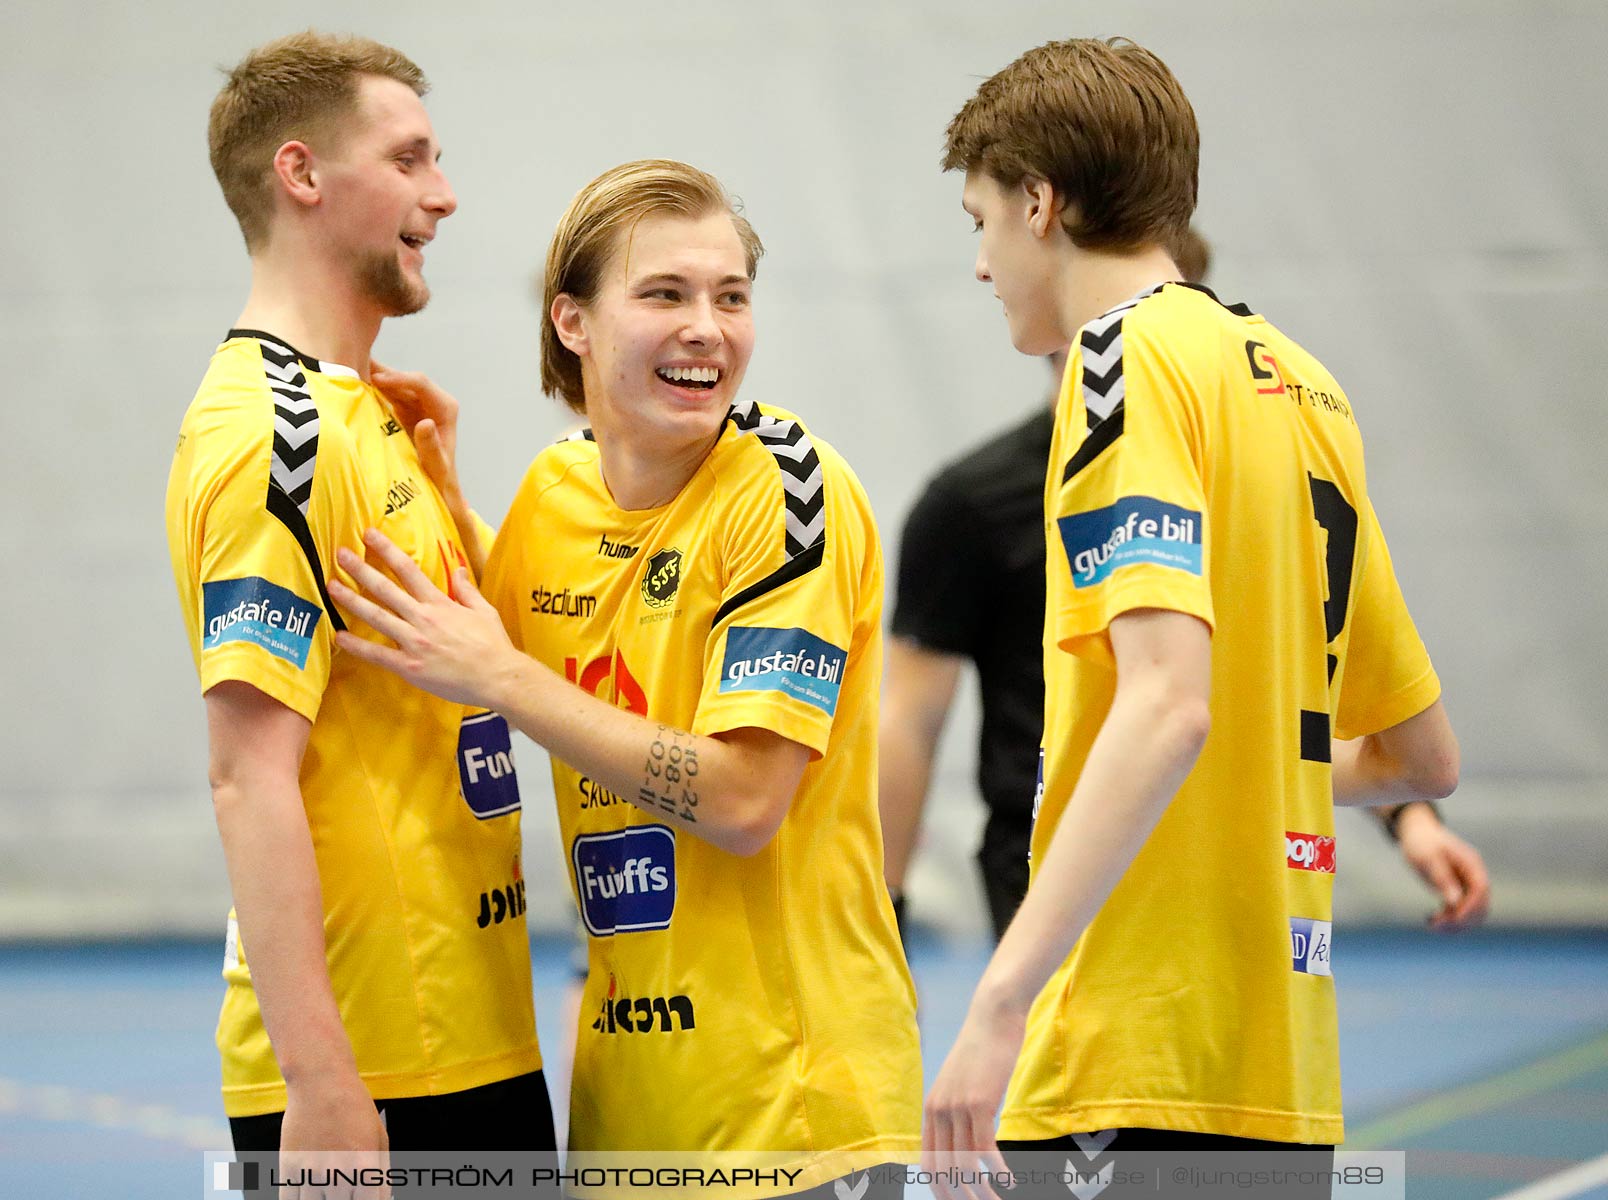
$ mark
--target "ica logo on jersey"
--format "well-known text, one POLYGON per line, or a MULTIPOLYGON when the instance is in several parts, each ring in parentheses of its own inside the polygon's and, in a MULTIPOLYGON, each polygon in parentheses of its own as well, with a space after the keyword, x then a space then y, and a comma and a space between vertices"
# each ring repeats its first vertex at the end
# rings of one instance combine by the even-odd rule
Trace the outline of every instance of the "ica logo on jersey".
POLYGON ((1332 874, 1336 871, 1336 839, 1331 836, 1323 836, 1287 831, 1285 848, 1288 868, 1332 874))
POLYGON ((504 717, 494 712, 483 712, 466 716, 461 723, 458 747, 458 763, 462 796, 476 817, 485 820, 518 810, 521 803, 513 759, 510 733, 504 717))
POLYGON ((831 715, 836 710, 846 659, 846 651, 799 628, 733 627, 729 630, 719 690, 722 694, 741 691, 774 691, 804 701, 831 715))
POLYGON ((1075 588, 1095 586, 1119 568, 1146 563, 1179 569, 1199 576, 1202 572, 1202 542, 1200 513, 1145 496, 1126 497, 1104 508, 1059 518, 1057 522, 1072 571, 1075 588))
POLYGON ((647 716, 648 706, 644 690, 631 673, 622 655, 618 651, 590 660, 583 668, 577 658, 565 657, 565 674, 568 681, 578 686, 588 693, 613 702, 617 705, 639 715, 647 716))
POLYGON ((203 583, 204 633, 201 650, 212 650, 232 641, 252 643, 304 670, 315 630, 323 614, 320 607, 263 578, 256 576, 203 583))
POLYGON ((675 834, 668 826, 656 824, 627 827, 613 832, 577 836, 573 843, 571 857, 582 920, 593 936, 668 928, 674 911, 676 895, 675 834))

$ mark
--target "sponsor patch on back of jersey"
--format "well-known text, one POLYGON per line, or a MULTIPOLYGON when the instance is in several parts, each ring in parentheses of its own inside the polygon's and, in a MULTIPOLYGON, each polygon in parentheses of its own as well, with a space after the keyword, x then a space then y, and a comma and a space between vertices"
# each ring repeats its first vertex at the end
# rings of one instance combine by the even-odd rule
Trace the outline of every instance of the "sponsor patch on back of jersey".
POLYGON ((461 723, 458 747, 458 763, 462 796, 476 817, 483 820, 519 810, 521 803, 512 752, 510 731, 503 716, 493 712, 483 712, 465 717, 461 723))
POLYGON ((246 642, 257 645, 277 657, 293 663, 298 669, 305 669, 315 629, 323 615, 322 607, 262 578, 257 576, 203 583, 203 652, 234 642, 246 642))
POLYGON ((740 691, 775 691, 810 704, 830 715, 835 714, 847 652, 799 628, 733 627, 729 631, 719 690, 722 694, 740 691))
POLYGON ((674 911, 676 895, 675 832, 662 824, 631 826, 612 832, 577 836, 572 845, 571 857, 581 914, 587 929, 593 936, 669 928, 674 911))
POLYGON ((1146 563, 1179 569, 1198 576, 1202 573, 1202 538, 1200 513, 1145 496, 1132 496, 1100 509, 1059 518, 1057 522, 1070 564, 1075 589, 1095 586, 1122 568, 1146 563))
POLYGON ((1327 921, 1296 917, 1290 917, 1289 921, 1291 934, 1292 966, 1295 972, 1332 977, 1331 957, 1332 937, 1332 923, 1327 921))
POLYGON ((1336 839, 1331 836, 1322 836, 1290 831, 1286 831, 1286 858, 1288 868, 1332 874, 1336 871, 1336 839))

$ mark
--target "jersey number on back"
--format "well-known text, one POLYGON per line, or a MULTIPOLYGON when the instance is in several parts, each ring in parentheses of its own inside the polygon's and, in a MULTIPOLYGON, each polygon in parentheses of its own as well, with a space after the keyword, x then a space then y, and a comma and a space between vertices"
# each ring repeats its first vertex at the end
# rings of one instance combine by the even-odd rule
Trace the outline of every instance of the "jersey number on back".
MULTIPOLYGON (((1308 474, 1314 517, 1326 535, 1325 562, 1328 594, 1324 604, 1326 645, 1332 646, 1345 627, 1353 573, 1358 523, 1357 513, 1334 482, 1308 474)), ((1327 763, 1331 761, 1329 718, 1328 711, 1301 710, 1301 756, 1304 760, 1327 763)), ((1326 678, 1331 683, 1338 665, 1338 656, 1331 651, 1327 653, 1326 678)))

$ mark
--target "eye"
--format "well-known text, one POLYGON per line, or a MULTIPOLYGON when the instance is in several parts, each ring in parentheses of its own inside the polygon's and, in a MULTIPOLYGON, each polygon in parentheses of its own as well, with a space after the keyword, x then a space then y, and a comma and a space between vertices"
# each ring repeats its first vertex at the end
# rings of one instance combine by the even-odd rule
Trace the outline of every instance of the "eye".
POLYGON ((750 303, 750 297, 748 292, 741 290, 734 290, 724 294, 721 298, 721 303, 733 307, 744 307, 750 303))
POLYGON ((677 302, 680 298, 680 294, 677 289, 669 287, 658 287, 647 290, 643 294, 644 298, 659 299, 671 302, 677 302))
POLYGON ((418 165, 418 157, 409 153, 398 157, 396 161, 405 170, 411 170, 418 165))

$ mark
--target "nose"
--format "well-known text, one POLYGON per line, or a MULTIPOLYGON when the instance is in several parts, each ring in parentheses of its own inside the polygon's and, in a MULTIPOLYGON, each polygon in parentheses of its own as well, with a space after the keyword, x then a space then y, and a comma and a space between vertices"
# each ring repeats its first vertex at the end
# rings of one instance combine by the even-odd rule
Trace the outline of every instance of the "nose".
POLYGON ((709 297, 702 296, 695 299, 688 305, 686 320, 680 334, 681 341, 686 344, 707 348, 719 346, 724 340, 715 306, 709 297))
POLYGON ((987 283, 991 282, 991 276, 983 249, 979 247, 974 267, 975 278, 980 282, 987 283))
POLYGON ((437 165, 434 170, 433 185, 422 203, 426 210, 436 214, 439 220, 453 214, 457 207, 456 196, 444 173, 437 165))

